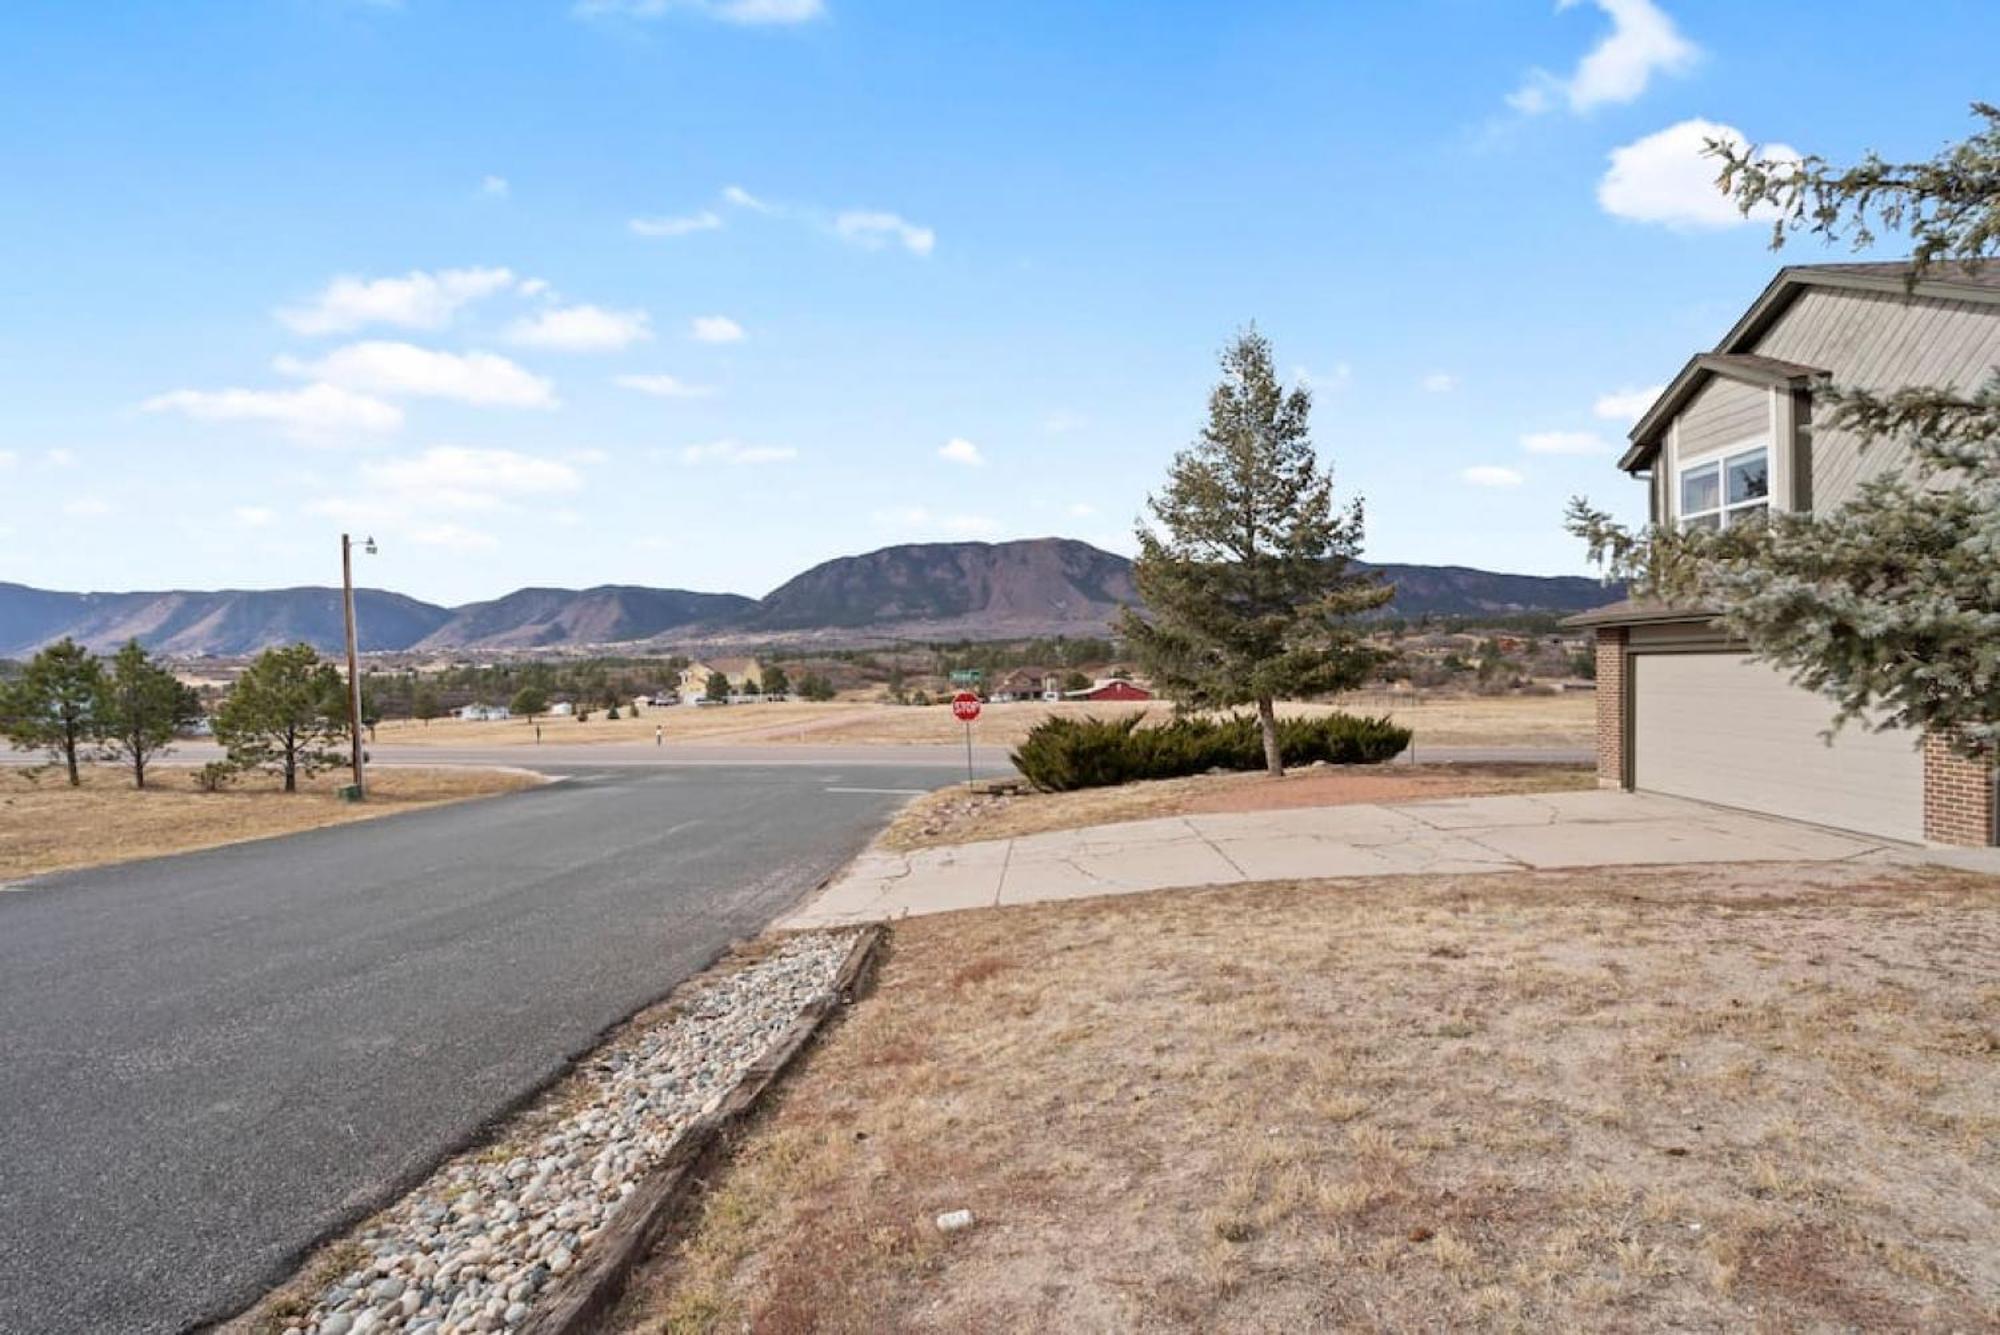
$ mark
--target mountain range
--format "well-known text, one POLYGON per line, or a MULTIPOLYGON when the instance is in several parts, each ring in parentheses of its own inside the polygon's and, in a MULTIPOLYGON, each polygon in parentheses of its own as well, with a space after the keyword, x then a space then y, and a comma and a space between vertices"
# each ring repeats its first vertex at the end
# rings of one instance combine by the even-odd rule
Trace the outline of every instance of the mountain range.
MULTIPOLYGON (((1079 541, 1049 538, 996 543, 961 542, 902 545, 820 563, 761 598, 624 585, 581 589, 525 588, 494 600, 447 608, 383 590, 356 590, 358 634, 362 651, 516 651, 615 644, 853 643, 901 638, 1003 638, 1104 633, 1123 608, 1138 602, 1129 560, 1079 541)), ((19 657, 65 635, 101 652, 133 639, 170 656, 239 655, 301 639, 331 653, 344 641, 339 590, 325 587, 254 590, 68 593, 0 582, 0 656, 19 657)), ((1405 615, 1492 615, 1583 610, 1613 600, 1619 592, 1592 579, 1505 574, 1460 567, 1386 564, 1372 567, 1398 587, 1392 611, 1405 615)))

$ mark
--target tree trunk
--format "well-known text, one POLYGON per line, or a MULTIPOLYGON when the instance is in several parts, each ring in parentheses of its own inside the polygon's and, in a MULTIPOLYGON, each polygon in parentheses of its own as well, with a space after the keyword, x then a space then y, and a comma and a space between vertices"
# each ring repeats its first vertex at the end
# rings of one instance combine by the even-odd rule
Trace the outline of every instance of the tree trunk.
POLYGON ((284 751, 284 792, 293 794, 296 790, 296 769, 297 743, 295 737, 288 733, 284 751))
POLYGON ((1257 700, 1257 712, 1263 740, 1268 773, 1273 777, 1283 777, 1284 770, 1274 705, 1270 698, 1264 697, 1257 700))
POLYGON ((142 742, 135 739, 133 744, 132 755, 135 777, 135 786, 142 791, 146 785, 146 753, 142 742))
POLYGON ((69 787, 80 787, 80 778, 77 755, 77 739, 74 733, 66 736, 63 749, 66 761, 69 787))

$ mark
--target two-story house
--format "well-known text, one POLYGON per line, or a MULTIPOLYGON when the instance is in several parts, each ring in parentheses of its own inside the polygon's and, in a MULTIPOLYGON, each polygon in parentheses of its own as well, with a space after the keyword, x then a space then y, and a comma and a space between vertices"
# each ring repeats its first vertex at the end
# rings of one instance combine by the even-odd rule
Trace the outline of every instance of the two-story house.
MULTIPOLYGON (((1693 356, 1634 427, 1618 466, 1648 487, 1652 520, 1658 524, 1723 527, 1771 510, 1825 512, 1849 500, 1864 480, 1910 466, 1907 448, 1891 441, 1865 442, 1827 425, 1819 388, 1828 383, 1882 390, 1914 385, 1973 389, 2000 368, 2000 265, 1935 269, 1911 288, 1904 264, 1854 263, 1786 267, 1712 351, 1693 356)), ((1940 740, 1849 725, 1825 743, 1834 706, 1722 637, 1708 612, 1627 601, 1572 619, 1595 630, 1598 690, 1597 749, 1600 785, 1677 795, 1905 841, 1989 845, 1996 842, 1995 773, 1955 756, 1940 740)))

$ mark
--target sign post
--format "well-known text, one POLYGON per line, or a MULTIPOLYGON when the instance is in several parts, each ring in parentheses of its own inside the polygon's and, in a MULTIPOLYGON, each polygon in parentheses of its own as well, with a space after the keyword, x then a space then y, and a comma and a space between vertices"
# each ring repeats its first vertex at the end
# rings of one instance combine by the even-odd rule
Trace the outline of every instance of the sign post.
POLYGON ((965 725, 968 788, 973 787, 974 775, 972 753, 972 723, 978 718, 981 711, 981 702, 975 691, 961 690, 954 694, 951 704, 953 715, 965 725))

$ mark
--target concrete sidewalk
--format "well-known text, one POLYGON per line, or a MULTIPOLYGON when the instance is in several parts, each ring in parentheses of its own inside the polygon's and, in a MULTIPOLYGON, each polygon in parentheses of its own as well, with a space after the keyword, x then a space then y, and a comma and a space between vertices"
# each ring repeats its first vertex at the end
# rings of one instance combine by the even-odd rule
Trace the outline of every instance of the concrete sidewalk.
POLYGON ((1297 878, 1356 877, 1429 873, 1494 873, 1597 866, 1634 866, 1769 861, 1838 861, 1873 855, 1901 862, 1924 854, 1908 846, 1661 796, 1599 791, 1372 804, 1167 818, 900 853, 870 849, 809 904, 776 924, 781 928, 826 927, 936 912, 1180 887, 1297 878))

